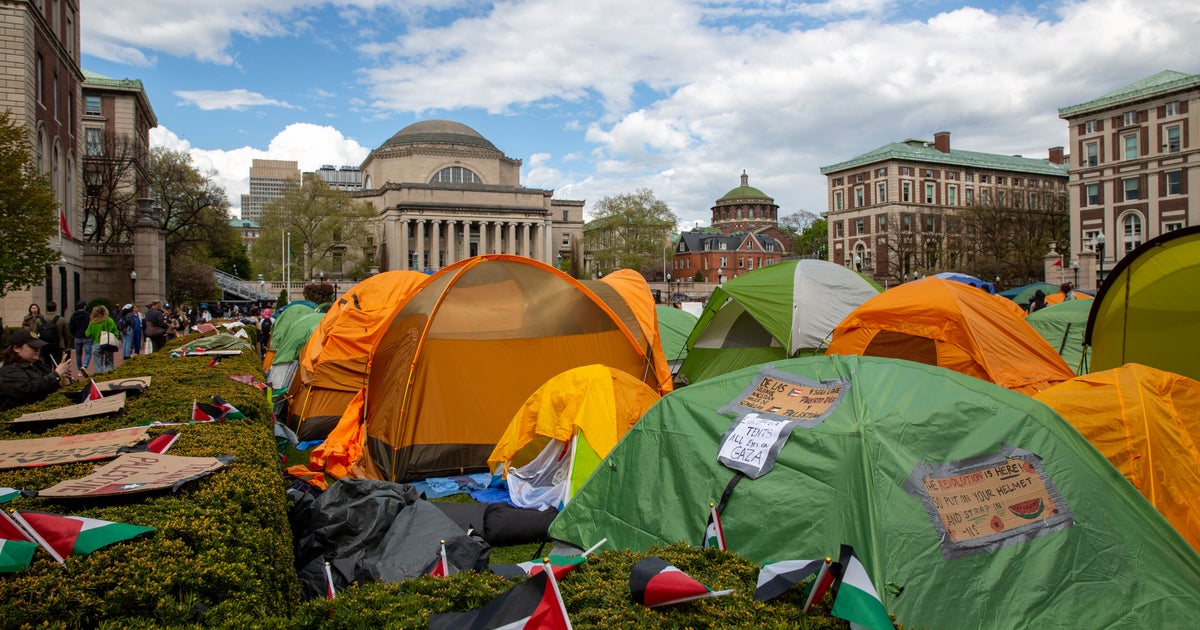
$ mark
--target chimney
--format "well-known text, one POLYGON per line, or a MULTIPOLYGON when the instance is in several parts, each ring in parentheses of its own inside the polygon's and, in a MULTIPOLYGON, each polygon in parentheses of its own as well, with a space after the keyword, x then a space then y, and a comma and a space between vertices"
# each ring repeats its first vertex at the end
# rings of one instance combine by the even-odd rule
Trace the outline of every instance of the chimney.
POLYGON ((1064 164, 1064 150, 1062 146, 1049 147, 1049 162, 1058 165, 1064 164))
POLYGON ((943 131, 934 133, 934 145, 936 150, 943 153, 950 153, 950 132, 943 131))

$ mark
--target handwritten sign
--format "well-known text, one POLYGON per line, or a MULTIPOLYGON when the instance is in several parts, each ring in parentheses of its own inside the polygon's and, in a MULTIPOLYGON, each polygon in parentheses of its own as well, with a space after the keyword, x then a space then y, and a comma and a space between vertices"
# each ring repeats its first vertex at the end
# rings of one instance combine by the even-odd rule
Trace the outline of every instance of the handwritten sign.
POLYGON ((784 421, 761 417, 755 413, 750 413, 734 422, 725 433, 718 454, 718 461, 730 468, 741 472, 752 479, 760 477, 770 471, 779 452, 796 423, 792 421, 784 421))
POLYGON ((46 411, 25 414, 9 422, 10 426, 54 422, 59 422, 115 413, 121 410, 125 406, 126 396, 124 392, 119 393, 95 400, 46 411))
POLYGON ((721 414, 731 412, 740 416, 750 413, 783 421, 795 421, 800 427, 809 428, 817 426, 837 408, 851 384, 846 381, 813 381, 793 374, 782 372, 768 366, 759 372, 745 389, 729 403, 720 409, 721 414))
POLYGON ((7 469, 68 463, 116 457, 122 447, 131 447, 146 439, 148 427, 136 427, 136 428, 66 436, 29 439, 0 440, 0 469, 7 469))
POLYGON ((906 484, 909 493, 920 495, 943 542, 943 553, 947 559, 995 549, 1061 529, 1074 523, 1064 502, 1045 473, 1040 458, 1027 452, 1015 450, 938 466, 919 464, 906 484))
POLYGON ((119 495, 178 487, 182 484, 216 472, 228 464, 233 456, 213 457, 190 457, 151 453, 127 453, 109 463, 95 469, 91 475, 77 479, 64 481, 38 492, 39 497, 71 498, 119 495))

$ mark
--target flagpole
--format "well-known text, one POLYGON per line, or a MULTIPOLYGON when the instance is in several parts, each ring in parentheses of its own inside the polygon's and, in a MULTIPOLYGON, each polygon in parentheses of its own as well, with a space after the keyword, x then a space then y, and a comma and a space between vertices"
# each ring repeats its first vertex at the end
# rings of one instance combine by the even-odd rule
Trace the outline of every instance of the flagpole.
POLYGON ((586 558, 587 556, 598 548, 602 545, 607 542, 607 538, 603 538, 602 540, 598 542, 588 549, 581 554, 581 556, 586 558))
POLYGON ((333 580, 331 570, 331 565, 329 561, 324 562, 324 570, 327 581, 327 593, 328 599, 333 600, 336 596, 336 589, 333 580))
POLYGON ((450 566, 448 562, 447 554, 445 544, 445 539, 440 540, 440 557, 443 567, 444 576, 448 577, 450 574, 450 566))
POLYGON ((61 564, 65 564, 65 560, 21 515, 19 511, 13 510, 12 515, 23 527, 28 535, 35 539, 52 557, 61 564))
POLYGON ((558 604, 567 630, 572 630, 572 627, 567 610, 551 566, 549 557, 543 557, 543 572, 547 577, 555 595, 558 604))
POLYGON ((816 578, 808 595, 803 611, 804 613, 808 613, 817 598, 818 592, 822 595, 824 590, 820 587, 828 575, 832 560, 830 557, 826 557, 822 566, 816 578))

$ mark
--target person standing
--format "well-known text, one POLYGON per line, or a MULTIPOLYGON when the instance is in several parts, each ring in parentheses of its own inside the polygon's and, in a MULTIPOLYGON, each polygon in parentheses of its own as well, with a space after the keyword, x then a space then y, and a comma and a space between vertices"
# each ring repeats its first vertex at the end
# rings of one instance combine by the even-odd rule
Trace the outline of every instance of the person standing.
POLYGON ((1032 314, 1033 313, 1046 307, 1047 306, 1046 297, 1043 291, 1039 289, 1035 293, 1028 307, 1028 313, 1032 314))
POLYGON ((138 306, 132 303, 122 317, 124 321, 124 325, 119 327, 122 333, 122 357, 126 360, 137 354, 140 348, 141 333, 142 331, 141 319, 138 306))
POLYGON ((92 342, 86 331, 89 323, 89 316, 86 302, 81 300, 76 303, 76 309, 69 320, 68 329, 74 340, 74 357, 81 374, 86 376, 86 371, 90 363, 93 347, 92 342))
POLYGON ((22 329, 28 332, 36 338, 39 330, 44 321, 40 306, 37 303, 29 305, 26 317, 25 315, 22 322, 22 329))
POLYGON ((162 348, 166 341, 167 326, 164 314, 161 308, 162 304, 161 300, 156 299, 150 303, 150 307, 146 314, 145 331, 146 337, 150 339, 152 346, 152 352, 156 352, 162 348))
POLYGON ((96 359, 94 374, 100 374, 105 373, 114 369, 114 355, 120 348, 120 335, 116 324, 110 316, 107 308, 102 305, 97 305, 92 311, 86 331, 93 343, 93 352, 96 359), (111 333, 112 337, 101 339, 103 333, 111 333))
POLYGON ((45 399, 51 393, 57 390, 69 377, 72 367, 70 359, 66 359, 54 367, 40 360, 41 350, 47 344, 24 330, 18 330, 10 336, 8 344, 0 353, 0 360, 4 361, 0 369, 0 411, 45 399))
POLYGON ((42 360, 55 365, 62 361, 65 347, 71 337, 68 326, 67 319, 59 315, 57 303, 52 300, 47 302, 46 307, 47 313, 37 334, 38 338, 46 343, 41 349, 42 360))

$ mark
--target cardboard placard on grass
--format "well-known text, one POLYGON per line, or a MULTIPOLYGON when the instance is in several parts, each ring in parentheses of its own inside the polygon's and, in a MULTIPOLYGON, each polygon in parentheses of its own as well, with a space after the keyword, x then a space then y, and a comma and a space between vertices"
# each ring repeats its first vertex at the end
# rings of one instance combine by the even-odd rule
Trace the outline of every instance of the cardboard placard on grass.
POLYGON ((21 425, 32 425, 42 423, 60 422, 116 413, 124 407, 126 400, 125 392, 119 392, 114 395, 108 396, 98 399, 47 411, 24 414, 14 420, 8 421, 9 427, 17 427, 21 425))
POLYGON ((117 379, 99 382, 96 383, 98 388, 106 397, 110 391, 122 391, 126 389, 135 388, 146 389, 151 385, 152 376, 139 376, 121 379, 117 379))
POLYGON ((95 469, 91 474, 81 478, 64 481, 38 492, 38 497, 61 498, 81 498, 124 495, 166 489, 176 490, 183 484, 218 471, 232 461, 233 455, 217 457, 191 457, 152 453, 127 453, 108 463, 95 469))
POLYGON ((148 427, 134 427, 134 428, 75 435, 28 439, 0 440, 0 470, 7 469, 51 465, 109 458, 119 456, 121 448, 135 446, 147 438, 148 427))

